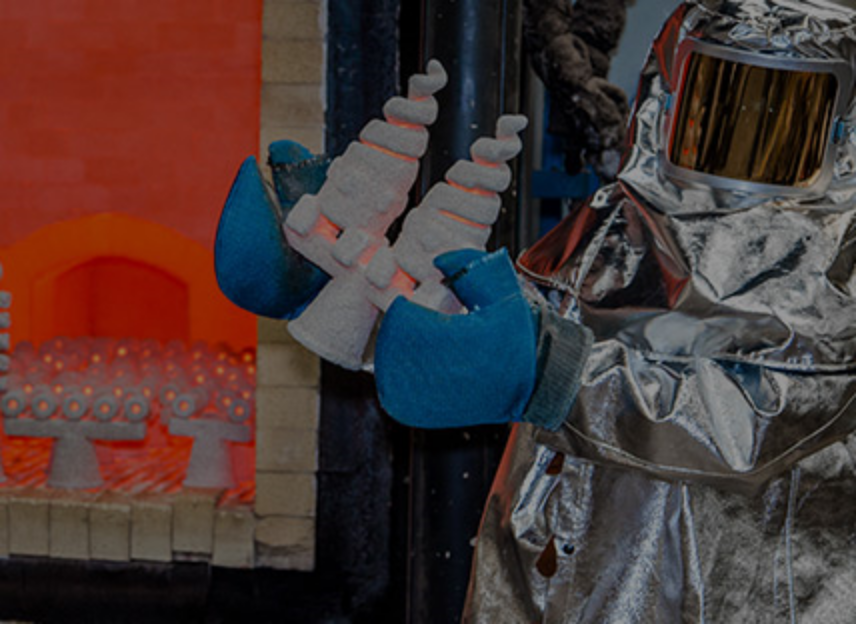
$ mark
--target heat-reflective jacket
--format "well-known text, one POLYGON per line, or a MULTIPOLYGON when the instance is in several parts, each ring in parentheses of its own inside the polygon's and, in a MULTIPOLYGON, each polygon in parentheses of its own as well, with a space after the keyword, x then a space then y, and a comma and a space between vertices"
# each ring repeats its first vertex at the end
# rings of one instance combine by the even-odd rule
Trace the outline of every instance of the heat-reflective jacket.
MULTIPOLYGON (((834 180, 823 197, 780 199, 677 186, 661 174, 662 114, 674 53, 682 39, 693 34, 748 50, 774 42, 836 58, 854 59, 853 12, 826 2, 759 1, 686 3, 674 14, 655 43, 642 77, 627 161, 617 184, 604 188, 519 259, 520 272, 558 295, 565 316, 590 328, 595 341, 579 382, 579 393, 558 432, 520 424, 514 432, 483 518, 465 622, 633 623, 638 622, 856 622, 856 531, 856 392, 856 206, 853 175, 855 146, 848 140, 836 148, 834 180)), ((853 126, 853 106, 843 121, 853 126)))

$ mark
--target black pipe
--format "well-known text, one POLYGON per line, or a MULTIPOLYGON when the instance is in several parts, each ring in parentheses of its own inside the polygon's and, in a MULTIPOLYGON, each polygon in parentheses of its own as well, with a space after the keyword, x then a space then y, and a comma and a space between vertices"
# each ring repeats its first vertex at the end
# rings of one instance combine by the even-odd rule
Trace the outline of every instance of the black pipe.
MULTIPOLYGON (((432 148, 422 161, 421 192, 426 192, 430 185, 441 179, 448 168, 459 159, 469 157, 469 147, 476 138, 494 135, 496 121, 501 114, 521 112, 522 9, 520 0, 423 0, 422 68, 430 58, 440 59, 449 75, 448 85, 436 95, 441 108, 437 122, 431 128, 432 148)), ((503 212, 494 229, 493 247, 508 247, 513 256, 519 250, 520 238, 518 231, 520 205, 517 191, 519 178, 515 174, 510 190, 503 195, 503 212)), ((510 164, 517 175, 517 160, 510 164)))
MULTIPOLYGON (((453 431, 413 431, 411 438, 411 478, 408 619, 409 624, 451 623, 459 621, 466 593, 473 547, 481 513, 507 434, 506 427, 480 427, 453 431)), ((423 194, 457 160, 469 157, 469 147, 477 137, 494 135, 496 120, 501 114, 520 112, 520 0, 423 0, 421 67, 432 57, 442 62, 449 76, 449 84, 437 95, 440 111, 438 120, 431 128, 431 149, 423 160, 420 189, 423 194)), ((503 196, 504 211, 496 227, 492 247, 508 246, 514 254, 518 243, 516 187, 503 196)))
MULTIPOLYGON (((343 586, 342 598, 349 622, 402 622, 405 609, 406 587, 407 478, 409 431, 380 412, 372 377, 324 363, 322 367, 322 397, 319 441, 317 570, 335 579, 334 585, 343 586)), ((369 120, 382 117, 383 103, 398 91, 398 64, 400 0, 343 0, 328 2, 326 152, 334 157, 341 154, 369 120)), ((304 622, 326 621, 319 617, 304 622)))

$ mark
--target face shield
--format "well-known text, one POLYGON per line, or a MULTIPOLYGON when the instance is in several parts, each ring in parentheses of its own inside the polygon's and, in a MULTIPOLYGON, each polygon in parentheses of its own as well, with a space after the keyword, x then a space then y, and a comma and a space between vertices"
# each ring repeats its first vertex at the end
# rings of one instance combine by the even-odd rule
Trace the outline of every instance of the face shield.
POLYGON ((781 57, 724 47, 689 39, 680 46, 677 59, 677 84, 673 88, 664 120, 665 145, 661 155, 664 172, 673 179, 691 186, 696 184, 719 189, 788 196, 823 193, 832 178, 834 147, 841 131, 840 118, 844 113, 852 90, 853 74, 849 64, 839 61, 781 57))

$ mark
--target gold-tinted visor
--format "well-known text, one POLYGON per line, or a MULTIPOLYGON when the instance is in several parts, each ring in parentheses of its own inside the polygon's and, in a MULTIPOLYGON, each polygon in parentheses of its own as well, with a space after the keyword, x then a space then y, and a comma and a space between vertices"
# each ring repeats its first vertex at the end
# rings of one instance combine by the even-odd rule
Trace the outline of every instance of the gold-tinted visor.
POLYGON ((686 58, 676 112, 673 116, 667 158, 673 165, 696 173, 754 184, 807 188, 815 184, 821 175, 829 146, 840 87, 840 76, 831 71, 823 71, 823 63, 806 63, 807 67, 777 67, 746 63, 738 59, 716 56, 694 49, 686 58))

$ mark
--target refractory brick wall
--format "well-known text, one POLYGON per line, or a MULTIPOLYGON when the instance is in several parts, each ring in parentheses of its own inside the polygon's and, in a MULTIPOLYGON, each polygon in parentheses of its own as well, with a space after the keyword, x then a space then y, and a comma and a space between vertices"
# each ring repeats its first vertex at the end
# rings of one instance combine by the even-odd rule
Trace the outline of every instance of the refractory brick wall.
POLYGON ((164 225, 210 249, 219 212, 237 163, 255 148, 258 135, 258 74, 262 0, 0 0, 0 160, 0 248, 6 247, 52 223, 105 212, 117 212, 164 225))
MULTIPOLYGON (((219 213, 238 163, 258 145, 263 0, 0 0, 0 259, 7 271, 4 287, 14 294, 18 321, 11 329, 11 343, 42 340, 81 331, 99 332, 118 329, 113 322, 89 321, 90 316, 120 318, 126 327, 153 309, 135 298, 153 290, 137 280, 143 273, 123 270, 121 280, 105 280, 105 272, 80 272, 97 289, 68 288, 58 306, 44 303, 53 297, 52 281, 65 272, 105 258, 131 259, 139 266, 149 264, 171 277, 179 277, 158 262, 169 241, 144 239, 149 224, 180 238, 195 257, 212 253, 219 213), (77 313, 66 322, 57 310, 75 302, 77 313), (112 301, 95 293, 122 291, 135 297, 112 296, 112 301), (128 247, 149 247, 149 253, 128 256, 128 247), (101 314, 124 307, 123 314, 101 314)), ((216 290, 210 259, 199 272, 182 271, 181 279, 192 291, 209 284, 204 325, 224 328, 212 336, 198 334, 199 323, 168 322, 187 313, 178 305, 166 306, 164 296, 157 307, 171 335, 147 334, 158 339, 225 340, 239 349, 254 344, 255 318, 236 309, 216 290)), ((151 327, 136 325, 137 335, 144 335, 151 327)))
POLYGON ((260 156, 266 159, 267 147, 273 140, 287 139, 298 141, 317 154, 323 150, 324 116, 324 29, 326 3, 321 0, 264 0, 263 13, 261 116, 260 156))
MULTIPOLYGON (((317 452, 320 366, 317 358, 291 339, 284 323, 260 318, 258 328, 256 499, 256 565, 307 570, 314 568, 317 452)), ((324 3, 320 0, 264 0, 263 16, 260 163, 266 162, 268 145, 275 140, 289 139, 298 141, 315 153, 323 151, 324 92, 324 3)))
MULTIPOLYGON (((242 158, 259 146, 262 163, 270 141, 290 137, 319 152, 323 145, 324 2, 304 0, 196 0, 108 1, 0 0, 1 77, 17 76, 27 67, 33 75, 8 82, 24 86, 0 94, 0 157, 4 161, 0 198, 0 246, 17 242, 52 221, 115 210, 159 222, 204 245, 210 244, 228 184, 242 158), (39 66, 61 68, 64 79, 40 82, 39 66), (163 169, 154 169, 147 153, 172 158, 163 169), (114 16, 116 23, 105 23, 104 16, 114 16), (191 39, 210 44, 193 47, 191 39), (129 114, 135 123, 125 130, 129 114)), ((0 492, 0 556, 28 556, 117 561, 205 561, 229 567, 266 566, 302 570, 314 568, 317 452, 320 365, 317 359, 291 340, 283 322, 258 321, 256 469, 257 485, 255 505, 222 503, 220 492, 203 490, 154 497, 130 497, 33 490, 0 492)))

